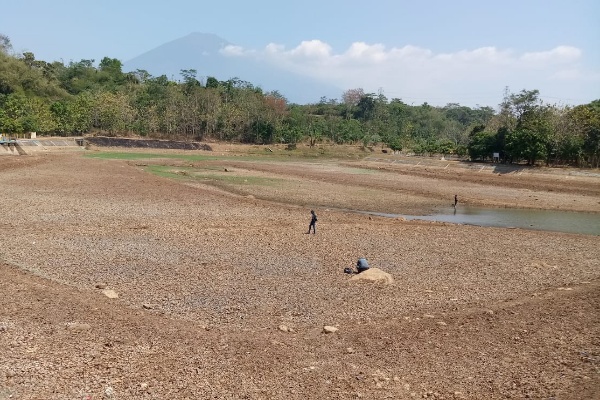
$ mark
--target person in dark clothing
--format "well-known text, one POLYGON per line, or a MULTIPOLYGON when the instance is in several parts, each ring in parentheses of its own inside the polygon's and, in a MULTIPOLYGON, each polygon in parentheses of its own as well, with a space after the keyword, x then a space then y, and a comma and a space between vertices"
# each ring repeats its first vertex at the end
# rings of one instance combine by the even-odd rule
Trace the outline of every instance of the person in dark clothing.
POLYGON ((365 271, 370 268, 369 267, 367 260, 365 258, 362 258, 358 259, 356 267, 357 267, 357 273, 360 273, 365 271))
POLYGON ((455 193, 454 200, 454 207, 455 209, 458 202, 458 199, 456 194, 455 193))
POLYGON ((312 227, 313 233, 314 234, 316 234, 316 228, 317 216, 313 209, 312 211, 311 209, 311 220, 309 226, 308 232, 307 232, 309 235, 312 227))
POLYGON ((359 274, 369 269, 368 261, 364 258, 359 258, 356 264, 356 271, 355 271, 350 267, 344 268, 344 273, 351 274, 359 274))

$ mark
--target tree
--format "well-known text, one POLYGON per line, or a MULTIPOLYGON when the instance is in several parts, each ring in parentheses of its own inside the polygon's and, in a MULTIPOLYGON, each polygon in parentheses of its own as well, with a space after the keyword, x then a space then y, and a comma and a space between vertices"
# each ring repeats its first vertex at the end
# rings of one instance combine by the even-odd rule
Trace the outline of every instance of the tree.
POLYGON ((493 132, 485 131, 485 126, 479 126, 474 128, 470 136, 470 141, 467 149, 469 155, 472 160, 480 160, 485 161, 485 159, 492 156, 496 146, 496 136, 493 132))
POLYGON ((528 128, 521 128, 510 133, 507 137, 507 148, 512 156, 518 159, 525 159, 529 165, 533 165, 538 159, 545 158, 547 154, 546 149, 546 144, 542 137, 535 130, 528 128))
POLYGON ((94 123, 95 127, 110 134, 123 134, 128 132, 132 125, 135 114, 134 109, 129 105, 127 97, 125 94, 106 92, 101 92, 95 97, 93 112, 95 116, 94 123))
POLYGON ((356 110, 354 116, 357 120, 367 121, 373 118, 376 105, 376 102, 374 98, 374 94, 366 94, 361 97, 356 106, 356 110))
POLYGON ((575 107, 568 114, 574 125, 575 129, 581 136, 583 140, 582 153, 585 158, 588 165, 594 168, 600 167, 600 100, 595 100, 588 104, 575 107))
POLYGON ((122 65, 121 61, 115 58, 104 57, 99 64, 99 70, 116 76, 122 74, 122 65))
POLYGON ((0 51, 1 53, 8 54, 12 49, 12 45, 10 40, 9 37, 3 34, 0 34, 0 51))
POLYGON ((302 140, 309 130, 309 116, 304 111, 302 106, 296 105, 291 105, 282 122, 281 135, 282 133, 282 140, 286 143, 293 145, 302 140))
POLYGON ((52 115, 55 122, 55 128, 56 132, 63 135, 72 132, 73 130, 72 116, 71 116, 67 102, 63 101, 57 101, 50 106, 50 110, 52 115))
POLYGON ((27 115, 27 98, 22 94, 14 93, 16 94, 10 94, 2 99, 0 97, 0 131, 10 133, 20 133, 24 132, 24 128, 23 124, 24 120, 27 115))
POLYGON ((101 87, 102 83, 98 81, 97 71, 93 65, 94 61, 93 59, 89 60, 83 59, 78 62, 70 62, 68 66, 63 70, 61 75, 59 78, 62 87, 70 93, 75 95, 87 90, 90 90, 101 87))
POLYGON ((357 88, 355 89, 350 89, 346 91, 342 95, 342 101, 345 106, 344 113, 347 120, 353 117, 353 110, 358 104, 360 100, 365 94, 363 88, 357 88))
POLYGON ((361 88, 357 88, 355 89, 350 89, 346 91, 342 94, 342 102, 347 105, 350 106, 357 106, 360 100, 365 94, 363 89, 361 88))
POLYGON ((219 82, 215 77, 209 76, 206 81, 206 88, 215 89, 219 87, 219 82))
POLYGON ((200 81, 197 78, 197 70, 193 69, 184 69, 180 71, 180 73, 183 78, 186 89, 188 92, 192 90, 196 87, 200 87, 201 85, 200 81))
POLYGON ((33 53, 31 52, 24 52, 22 55, 22 60, 29 68, 33 68, 36 66, 35 57, 33 53))
POLYGON ((399 138, 396 137, 387 142, 388 147, 394 152, 398 152, 402 151, 403 148, 401 142, 399 138))
POLYGON ((122 65, 121 61, 115 58, 104 57, 99 64, 98 72, 93 79, 107 90, 115 91, 127 81, 127 76, 134 78, 134 75, 126 74, 122 73, 122 65))
POLYGON ((504 121, 502 127, 506 133, 506 145, 505 150, 511 159, 525 159, 530 166, 540 159, 544 159, 548 162, 549 151, 552 133, 551 115, 552 111, 551 107, 544 105, 540 99, 538 90, 523 90, 517 94, 509 94, 507 89, 501 106, 501 117, 504 121))

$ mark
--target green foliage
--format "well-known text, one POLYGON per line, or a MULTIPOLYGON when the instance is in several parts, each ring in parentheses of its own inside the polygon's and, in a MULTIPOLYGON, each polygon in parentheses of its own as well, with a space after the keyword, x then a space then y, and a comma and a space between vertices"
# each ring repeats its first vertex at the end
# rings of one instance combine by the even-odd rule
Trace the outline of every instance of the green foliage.
POLYGON ((204 86, 198 79, 196 69, 181 70, 182 82, 175 82, 164 76, 153 77, 146 71, 122 72, 123 65, 118 59, 103 57, 96 67, 94 60, 82 60, 65 65, 61 62, 48 63, 36 59, 34 53, 26 52, 18 56, 9 56, 10 42, 6 36, 0 34, 0 130, 9 133, 35 131, 41 134, 71 135, 92 132, 112 135, 135 134, 149 137, 191 140, 213 139, 265 144, 279 142, 293 145, 304 140, 312 146, 323 141, 366 145, 383 144, 395 151, 409 149, 417 154, 468 155, 474 160, 488 160, 493 152, 500 152, 502 162, 526 161, 531 164, 541 161, 554 164, 568 163, 596 167, 600 164, 600 101, 572 108, 551 107, 541 102, 538 90, 524 90, 515 94, 506 90, 498 115, 489 107, 472 108, 453 103, 439 108, 426 104, 411 106, 396 98, 390 101, 382 94, 367 93, 361 88, 345 91, 340 101, 323 97, 318 103, 303 105, 289 104, 284 96, 276 90, 265 93, 259 87, 235 77, 224 81, 209 76, 204 86))
POLYGON ((527 160, 528 164, 533 165, 538 160, 546 157, 546 144, 543 137, 539 135, 536 131, 526 128, 521 128, 510 133, 507 138, 507 150, 511 156, 517 159, 522 159, 527 160))
MULTIPOLYGON (((556 151, 557 124, 552 121, 557 114, 555 108, 544 104, 539 98, 539 90, 523 90, 517 94, 511 94, 506 89, 503 101, 501 105, 500 126, 497 131, 494 146, 494 151, 501 152, 503 160, 516 161, 525 160, 530 166, 543 159, 548 164, 550 158, 556 151)), ((481 143, 473 143, 475 154, 481 147, 481 143)))
POLYGON ((23 121, 26 114, 26 96, 19 94, 11 94, 3 97, 0 102, 0 131, 10 133, 17 133, 24 132, 23 121))
POLYGON ((0 53, 8 54, 9 52, 12 48, 11 42, 9 37, 3 34, 0 34, 0 53))
POLYGON ((468 148, 468 154, 472 160, 480 160, 484 161, 488 158, 492 157, 494 150, 496 150, 496 135, 491 132, 487 132, 483 130, 473 132, 468 148))
POLYGON ((574 133, 578 135, 582 143, 580 151, 587 165, 597 168, 600 167, 600 100, 595 100, 588 104, 575 107, 566 115, 572 123, 574 133))
POLYGON ((388 147, 393 151, 396 152, 402 151, 403 147, 401 143, 399 138, 396 137, 387 142, 388 147))
POLYGON ((47 76, 47 70, 46 63, 36 61, 32 53, 27 53, 21 58, 10 56, 0 52, 0 94, 22 93, 29 97, 40 97, 46 99, 66 98, 69 95, 60 87, 58 82, 47 76))
POLYGON ((436 153, 444 155, 451 154, 456 152, 456 146, 451 140, 443 138, 437 140, 435 144, 436 148, 436 153))
POLYGON ((213 89, 215 89, 219 87, 219 81, 214 77, 211 76, 207 78, 206 84, 206 88, 213 89))
POLYGON ((356 143, 359 139, 363 137, 363 127, 360 122, 354 119, 344 119, 340 121, 338 126, 339 132, 338 140, 335 141, 338 143, 356 143))
POLYGON ((376 102, 375 102, 373 94, 368 94, 361 97, 356 107, 356 111, 354 113, 354 118, 363 121, 367 121, 373 118, 376 106, 376 102))

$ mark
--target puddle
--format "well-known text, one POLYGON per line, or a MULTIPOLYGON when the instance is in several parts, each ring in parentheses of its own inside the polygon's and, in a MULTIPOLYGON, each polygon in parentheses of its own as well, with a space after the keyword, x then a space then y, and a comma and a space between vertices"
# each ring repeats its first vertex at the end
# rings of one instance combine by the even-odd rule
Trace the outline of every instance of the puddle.
POLYGON ((600 214, 549 210, 517 209, 497 209, 460 206, 455 209, 451 208, 443 210, 440 213, 422 216, 380 213, 374 212, 361 212, 366 214, 397 218, 402 216, 408 220, 424 220, 481 226, 528 229, 594 235, 600 235, 600 214))

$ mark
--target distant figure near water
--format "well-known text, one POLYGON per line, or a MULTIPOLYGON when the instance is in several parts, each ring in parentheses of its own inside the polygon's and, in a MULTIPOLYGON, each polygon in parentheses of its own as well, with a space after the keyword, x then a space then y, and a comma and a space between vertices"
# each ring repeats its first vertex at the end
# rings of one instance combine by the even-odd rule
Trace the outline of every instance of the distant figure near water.
POLYGON ((454 200, 454 207, 455 209, 458 202, 458 198, 456 194, 455 193, 454 200))
POLYGON ((311 220, 309 226, 309 228, 307 234, 310 234, 312 227, 313 233, 314 234, 316 234, 316 228, 317 216, 313 209, 312 211, 311 209, 311 220))

